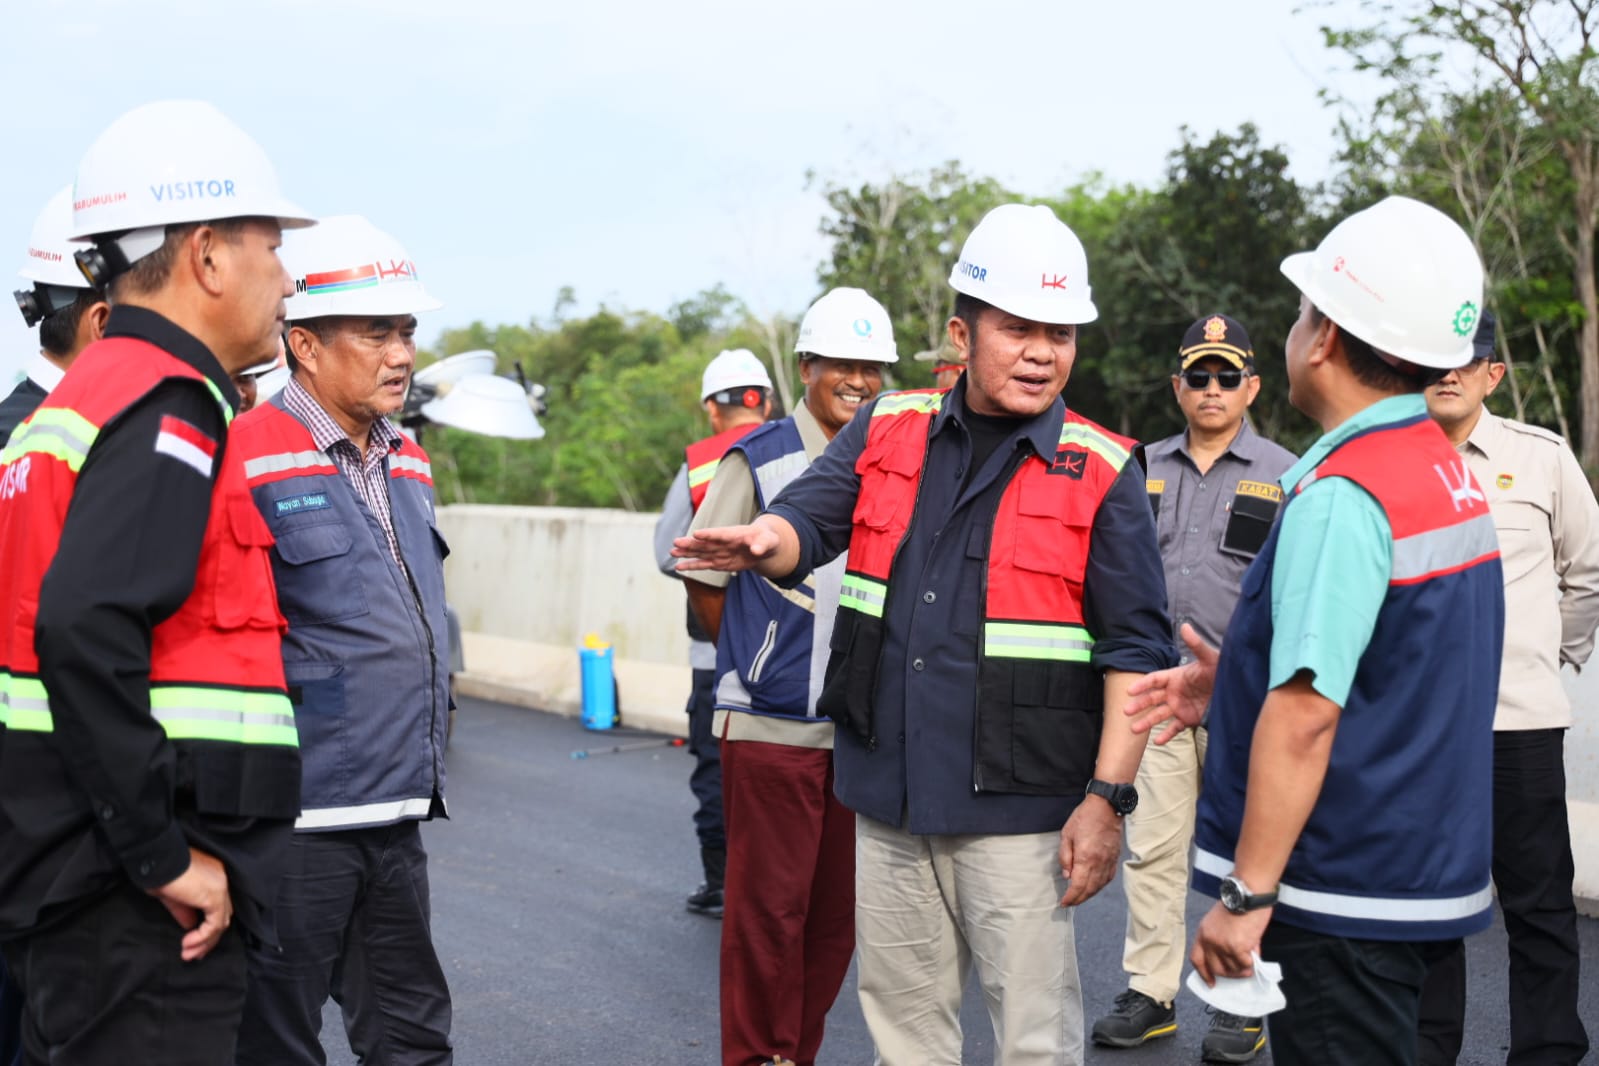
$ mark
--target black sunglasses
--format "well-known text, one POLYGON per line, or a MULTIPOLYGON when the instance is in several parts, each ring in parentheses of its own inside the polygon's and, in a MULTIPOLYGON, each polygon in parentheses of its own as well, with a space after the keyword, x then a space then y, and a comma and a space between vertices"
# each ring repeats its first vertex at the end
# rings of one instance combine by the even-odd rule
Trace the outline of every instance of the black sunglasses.
POLYGON ((1201 369, 1188 369, 1181 374, 1188 388, 1197 391, 1202 391, 1208 388, 1213 376, 1222 390, 1229 391, 1238 389, 1248 375, 1246 371, 1239 369, 1225 369, 1213 371, 1201 369))

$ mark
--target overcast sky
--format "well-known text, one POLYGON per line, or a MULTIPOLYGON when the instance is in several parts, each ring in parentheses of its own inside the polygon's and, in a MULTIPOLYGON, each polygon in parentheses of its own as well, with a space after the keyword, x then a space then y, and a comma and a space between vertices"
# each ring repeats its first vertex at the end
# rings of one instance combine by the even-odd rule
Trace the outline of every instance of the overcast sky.
MULTIPOLYGON (((82 151, 121 111, 156 98, 209 99, 262 143, 276 163, 286 193, 314 213, 362 213, 401 239, 444 308, 423 320, 422 339, 478 319, 495 325, 548 315, 560 285, 574 286, 582 312, 606 305, 659 311, 720 281, 758 311, 799 313, 815 295, 822 202, 805 178, 875 180, 958 158, 971 173, 995 176, 1023 194, 1048 195, 1097 170, 1116 182, 1156 183, 1185 123, 1202 136, 1255 121, 1266 141, 1287 146, 1296 178, 1313 182, 1327 176, 1335 116, 1316 99, 1324 85, 1349 90, 1319 38, 1326 11, 1295 14, 1291 0, 1149 0, 1117 3, 812 0, 808 3, 452 0, 229 0, 34 0, 9 5, 0 47, 7 150, 0 168, 0 248, 20 266, 32 217, 56 188, 69 182, 82 151)), ((31 347, 15 312, 4 312, 6 354, 31 347)))

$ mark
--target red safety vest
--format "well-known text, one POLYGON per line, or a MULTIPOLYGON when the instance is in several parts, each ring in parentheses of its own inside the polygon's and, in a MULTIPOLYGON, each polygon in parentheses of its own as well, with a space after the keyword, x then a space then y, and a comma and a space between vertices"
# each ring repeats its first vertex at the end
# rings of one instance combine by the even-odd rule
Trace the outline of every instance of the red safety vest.
POLYGON ((760 422, 739 425, 715 435, 688 445, 685 451, 690 497, 693 511, 697 512, 703 501, 720 462, 732 445, 760 426, 760 422))
MULTIPOLYGON (((173 741, 209 741, 281 749, 298 747, 294 718, 285 688, 280 639, 287 626, 277 607, 269 557, 272 536, 248 495, 242 465, 223 461, 221 448, 212 445, 211 462, 220 462, 193 590, 178 611, 153 629, 150 664, 150 711, 173 741)), ((68 376, 18 430, 1 455, 5 474, 0 475, 0 542, 7 550, 0 566, 0 607, 11 622, 0 629, 0 683, 5 684, 4 726, 15 733, 53 733, 54 724, 33 644, 39 589, 56 551, 77 476, 102 428, 167 378, 186 378, 204 383, 232 416, 215 385, 200 371, 149 342, 127 337, 105 338, 80 355, 81 371, 68 376)), ((174 419, 172 445, 204 457, 204 443, 184 440, 194 431, 174 419)), ((241 814, 284 814, 262 798, 241 800, 241 814)), ((297 813, 297 781, 287 816, 297 813)))
MULTIPOLYGON (((1057 794, 1086 785, 1096 755, 1102 716, 1102 680, 1090 664, 1094 638, 1083 617, 1083 587, 1094 517, 1136 443, 1066 410, 1055 455, 1047 459, 1025 452, 1004 488, 994 512, 985 574, 982 635, 980 640, 976 779, 979 787, 1010 792, 1057 794), (1061 719, 1056 735, 1065 750, 1043 754, 1055 767, 1035 780, 1018 780, 1012 761, 1013 717, 1031 707, 1086 712, 1061 719)), ((882 626, 894 559, 910 528, 926 457, 928 432, 948 392, 920 390, 883 396, 877 403, 856 468, 861 477, 850 545, 834 645, 844 656, 828 673, 850 679, 848 684, 829 687, 833 705, 821 709, 874 745, 873 714, 882 626), (863 654, 872 661, 850 662, 863 654)))

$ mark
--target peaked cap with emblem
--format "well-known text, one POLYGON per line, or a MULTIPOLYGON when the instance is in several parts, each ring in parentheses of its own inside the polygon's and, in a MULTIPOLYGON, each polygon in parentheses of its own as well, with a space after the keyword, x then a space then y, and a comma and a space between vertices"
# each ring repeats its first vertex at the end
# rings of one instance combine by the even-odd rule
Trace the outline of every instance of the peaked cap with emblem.
POLYGON ((1248 333, 1240 323, 1227 315, 1213 314, 1199 318, 1185 332, 1179 351, 1179 372, 1187 369, 1199 360, 1209 357, 1219 358, 1235 368, 1254 370, 1254 355, 1248 333))

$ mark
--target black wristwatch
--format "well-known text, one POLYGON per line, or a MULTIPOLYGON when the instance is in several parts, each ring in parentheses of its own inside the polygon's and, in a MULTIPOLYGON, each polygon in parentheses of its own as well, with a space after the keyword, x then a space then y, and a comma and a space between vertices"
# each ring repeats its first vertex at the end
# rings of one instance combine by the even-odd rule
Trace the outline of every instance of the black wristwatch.
POLYGON ((1246 883, 1236 876, 1230 874, 1221 878, 1219 893, 1221 903, 1230 913, 1241 914, 1273 906, 1278 898, 1278 893, 1274 891, 1265 893, 1252 893, 1246 883))
POLYGON ((1091 779, 1086 787, 1085 795, 1098 795, 1108 802, 1117 815, 1125 817, 1137 808, 1139 797, 1136 788, 1131 784, 1113 784, 1097 779, 1091 779))

